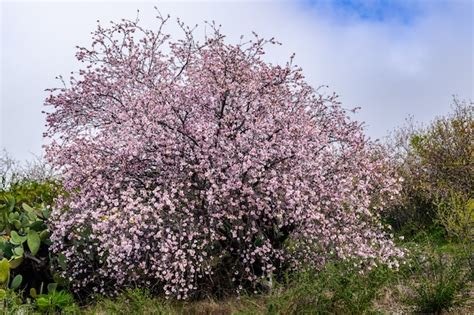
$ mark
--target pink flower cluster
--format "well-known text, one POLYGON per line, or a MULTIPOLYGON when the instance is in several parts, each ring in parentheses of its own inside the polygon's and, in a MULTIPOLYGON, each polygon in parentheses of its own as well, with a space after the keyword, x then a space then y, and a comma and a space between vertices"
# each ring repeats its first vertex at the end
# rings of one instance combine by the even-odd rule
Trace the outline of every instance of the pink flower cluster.
POLYGON ((164 291, 167 295, 182 298, 201 293, 207 288, 218 289, 218 277, 224 278, 236 288, 256 288, 282 270, 308 264, 321 267, 330 258, 352 259, 365 267, 380 263, 396 266, 403 253, 396 247, 380 222, 378 213, 385 199, 397 193, 397 182, 387 169, 384 156, 377 153, 377 147, 364 137, 361 124, 351 121, 335 95, 323 96, 305 82, 302 71, 290 62, 285 66, 271 65, 262 60, 264 44, 275 43, 256 37, 250 41, 234 45, 227 44, 218 28, 201 43, 195 40, 190 29, 180 25, 184 31, 184 39, 173 42, 161 30, 167 19, 160 18, 158 31, 143 29, 137 22, 123 21, 108 28, 97 27, 91 48, 79 48, 77 58, 87 66, 63 88, 53 89, 46 103, 54 108, 47 116, 48 136, 52 143, 46 147, 48 160, 61 172, 67 194, 59 199, 52 218, 52 250, 67 257, 67 268, 64 272, 77 292, 93 291, 107 293, 137 285, 164 291))

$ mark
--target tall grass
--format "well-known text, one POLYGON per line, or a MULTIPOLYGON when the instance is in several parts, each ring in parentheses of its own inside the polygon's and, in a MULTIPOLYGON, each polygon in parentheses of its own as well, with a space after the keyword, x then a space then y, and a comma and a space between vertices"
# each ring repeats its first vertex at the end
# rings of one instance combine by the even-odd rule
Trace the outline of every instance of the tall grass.
POLYGON ((271 296, 268 302, 267 310, 269 314, 357 314, 374 312, 374 301, 379 295, 381 291, 380 289, 393 278, 393 272, 385 267, 379 267, 367 273, 361 273, 355 269, 349 263, 341 263, 337 264, 331 264, 319 272, 309 270, 292 276, 282 291, 271 296))
POLYGON ((410 293, 406 297, 406 303, 413 306, 416 312, 440 314, 442 312, 464 304, 468 298, 468 293, 469 289, 472 285, 473 275, 472 270, 469 265, 469 258, 459 248, 459 253, 455 255, 445 252, 446 246, 444 250, 436 249, 438 250, 424 251, 418 255, 414 255, 409 269, 405 270, 405 281, 410 293))

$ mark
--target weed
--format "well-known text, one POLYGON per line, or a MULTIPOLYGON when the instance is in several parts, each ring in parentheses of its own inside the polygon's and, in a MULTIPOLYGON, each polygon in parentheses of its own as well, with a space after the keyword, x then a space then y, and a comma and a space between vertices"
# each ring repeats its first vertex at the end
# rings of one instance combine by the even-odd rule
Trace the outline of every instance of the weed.
POLYGON ((466 294, 471 276, 466 257, 460 256, 454 256, 437 252, 423 254, 413 260, 411 273, 408 278, 412 280, 408 282, 408 286, 411 288, 412 294, 406 298, 406 302, 415 307, 416 311, 424 313, 433 313, 438 314, 445 310, 448 310, 456 306, 462 305, 466 298, 466 294))

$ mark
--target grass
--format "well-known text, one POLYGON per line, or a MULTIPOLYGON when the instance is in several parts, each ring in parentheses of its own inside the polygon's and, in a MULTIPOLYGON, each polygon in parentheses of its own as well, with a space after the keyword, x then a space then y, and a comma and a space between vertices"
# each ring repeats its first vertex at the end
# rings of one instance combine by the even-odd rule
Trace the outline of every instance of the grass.
POLYGON ((96 302, 82 310, 82 314, 105 314, 161 314, 165 315, 172 314, 188 314, 192 315, 209 314, 263 314, 263 306, 265 302, 263 297, 247 297, 233 298, 221 301, 211 299, 198 301, 184 301, 168 300, 158 297, 152 297, 146 291, 138 290, 132 290, 123 293, 115 298, 101 298, 96 302))
POLYGON ((287 277, 285 281, 277 286, 269 294, 256 296, 244 296, 223 300, 206 300, 194 302, 173 301, 150 296, 144 291, 129 291, 114 299, 103 298, 82 310, 83 314, 237 314, 243 315, 248 314, 370 314, 419 313, 438 314, 451 311, 455 313, 474 313, 474 305, 470 305, 470 300, 474 300, 473 272, 468 263, 470 248, 466 248, 466 244, 443 242, 422 241, 418 240, 401 243, 412 251, 407 263, 398 271, 392 271, 382 266, 362 275, 350 268, 350 264, 331 264, 319 272, 308 270, 287 277))
POLYGON ((405 297, 405 302, 413 307, 415 311, 419 313, 440 314, 444 311, 448 311, 458 306, 462 306, 469 299, 473 286, 474 274, 470 261, 472 253, 472 244, 457 244, 450 243, 439 246, 434 246, 425 245, 413 252, 409 267, 402 270, 400 274, 404 279, 409 292, 405 297))
POLYGON ((359 314, 371 312, 373 308, 373 300, 379 296, 380 289, 393 278, 393 272, 385 267, 379 267, 365 274, 361 274, 352 268, 350 264, 345 263, 336 265, 332 264, 328 265, 325 269, 319 272, 309 271, 303 272, 296 275, 291 279, 287 285, 283 287, 281 293, 273 294, 269 300, 267 309, 268 313, 283 314, 359 314))
POLYGON ((30 298, 23 301, 17 293, 7 290, 0 304, 0 313, 5 314, 34 314, 41 313, 82 314, 167 314, 220 314, 251 315, 300 314, 367 314, 420 313, 439 314, 443 312, 474 314, 474 276, 472 264, 473 243, 458 243, 440 239, 435 235, 427 234, 423 237, 418 235, 415 239, 406 240, 398 244, 409 249, 410 253, 407 262, 397 272, 382 266, 376 268, 369 272, 361 274, 348 263, 337 263, 329 264, 321 271, 308 270, 289 275, 268 294, 243 296, 219 300, 184 301, 168 300, 161 297, 152 296, 145 291, 135 290, 125 292, 114 298, 99 297, 89 304, 79 308, 68 296, 61 293, 45 296, 41 303, 30 298))

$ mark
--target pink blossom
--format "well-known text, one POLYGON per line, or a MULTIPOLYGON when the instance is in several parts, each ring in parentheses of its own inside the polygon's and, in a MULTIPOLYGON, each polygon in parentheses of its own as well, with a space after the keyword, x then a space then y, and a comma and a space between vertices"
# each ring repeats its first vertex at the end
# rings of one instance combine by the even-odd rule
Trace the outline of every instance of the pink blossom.
POLYGON ((230 261, 227 269, 238 291, 272 275, 285 265, 295 268, 307 264, 318 267, 335 257, 397 266, 402 253, 387 234, 378 214, 385 200, 397 192, 397 181, 388 167, 383 152, 364 136, 361 124, 350 119, 335 95, 323 95, 306 83, 301 69, 292 65, 292 59, 284 66, 267 64, 261 58, 265 45, 274 43, 257 37, 249 42, 229 45, 216 27, 203 44, 194 40, 191 30, 183 26, 184 39, 172 42, 163 32, 143 29, 135 22, 125 21, 107 28, 100 26, 94 34, 92 48, 80 48, 76 56, 86 67, 63 88, 52 90, 46 102, 53 110, 47 115, 48 135, 52 142, 46 148, 48 160, 62 173, 64 187, 68 194, 60 198, 53 212, 52 251, 64 253, 68 259, 68 267, 64 274, 72 280, 72 288, 78 292, 97 291, 110 294, 122 288, 153 283, 169 296, 186 298, 198 291, 202 283, 211 283, 220 262, 230 261))

